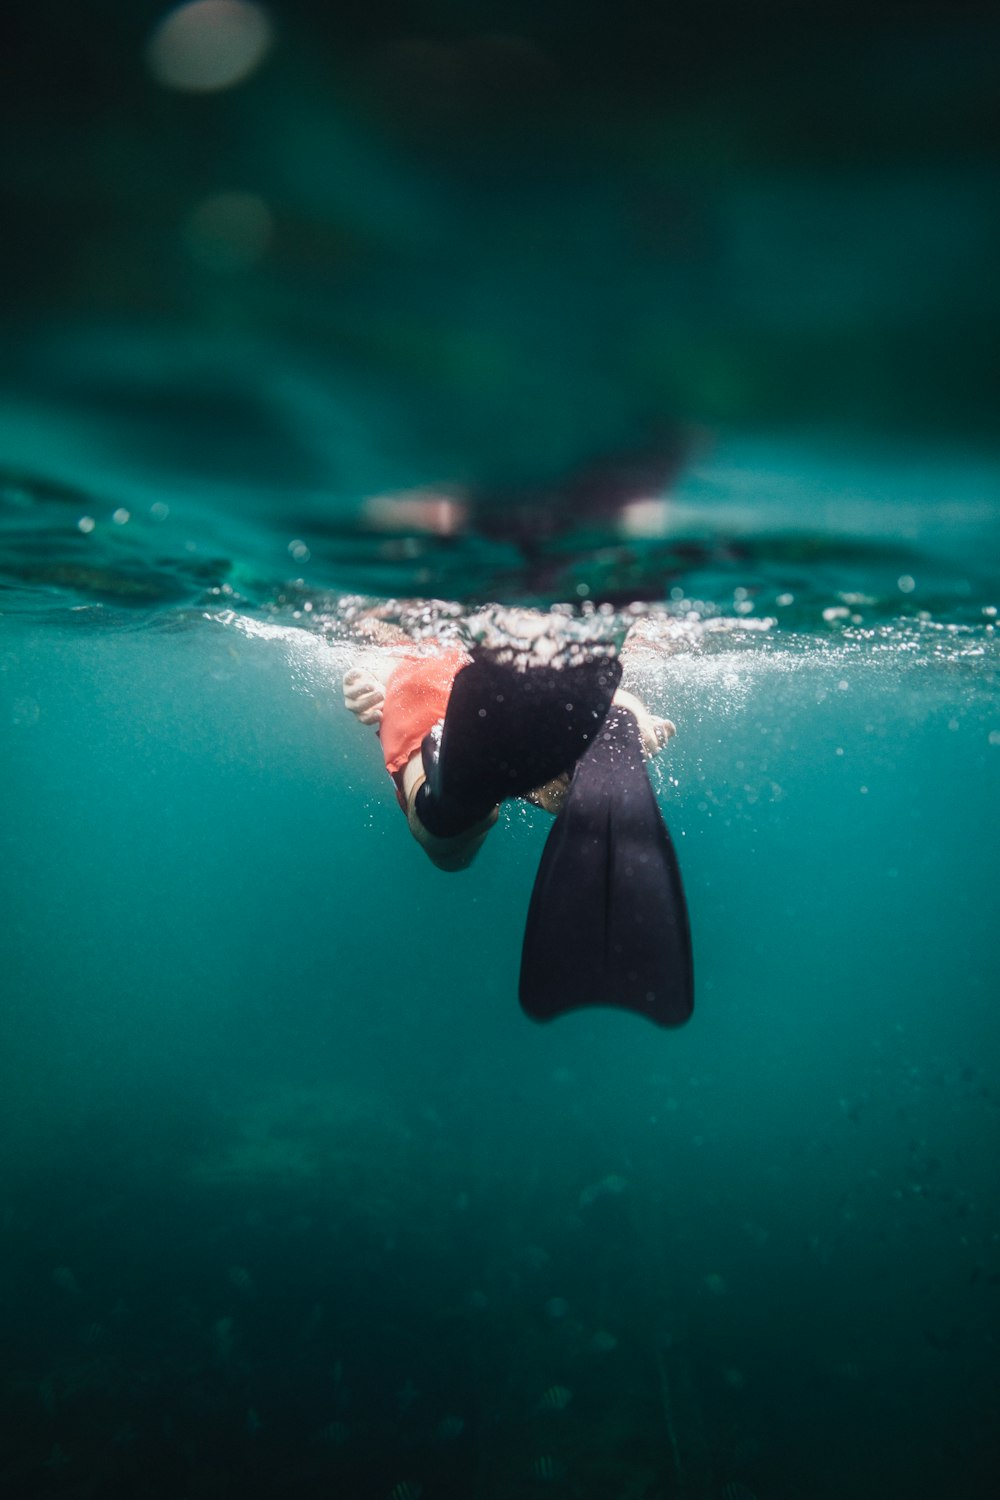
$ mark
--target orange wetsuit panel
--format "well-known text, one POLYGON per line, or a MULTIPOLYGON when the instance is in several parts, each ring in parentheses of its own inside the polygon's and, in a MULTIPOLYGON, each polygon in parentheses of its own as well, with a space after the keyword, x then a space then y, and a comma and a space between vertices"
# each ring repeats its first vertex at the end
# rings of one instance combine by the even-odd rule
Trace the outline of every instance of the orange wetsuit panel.
POLYGON ((379 734, 387 770, 394 778, 418 751, 424 738, 436 722, 444 718, 455 676, 471 659, 458 648, 432 656, 424 656, 406 659, 393 672, 387 685, 379 734))

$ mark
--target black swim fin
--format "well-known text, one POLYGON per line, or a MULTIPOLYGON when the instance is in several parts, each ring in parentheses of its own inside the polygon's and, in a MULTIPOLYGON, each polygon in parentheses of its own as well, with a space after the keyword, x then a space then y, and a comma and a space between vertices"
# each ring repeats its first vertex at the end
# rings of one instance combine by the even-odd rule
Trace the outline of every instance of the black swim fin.
POLYGON ((429 833, 448 838, 480 822, 504 798, 522 796, 572 768, 600 731, 621 676, 621 663, 610 655, 594 656, 560 666, 542 665, 521 668, 485 647, 475 647, 470 664, 459 671, 453 684, 442 731, 426 736, 422 749, 426 781, 417 795, 417 812, 429 833))
POLYGON ((532 893, 523 944, 519 994, 522 1007, 531 1018, 543 1021, 582 1007, 604 1005, 632 1010, 665 1027, 685 1022, 693 1011, 693 963, 686 903, 675 851, 647 774, 637 720, 630 712, 613 708, 594 743, 578 763, 563 806, 548 836, 532 893))

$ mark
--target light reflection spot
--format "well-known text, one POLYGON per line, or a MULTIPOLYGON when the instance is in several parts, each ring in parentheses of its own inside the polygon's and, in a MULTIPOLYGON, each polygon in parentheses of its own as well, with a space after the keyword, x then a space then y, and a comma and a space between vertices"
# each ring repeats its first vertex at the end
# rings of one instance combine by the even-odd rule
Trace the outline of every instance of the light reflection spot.
POLYGON ((273 29, 267 11, 253 0, 192 0, 169 12, 157 25, 147 46, 146 60, 154 79, 163 86, 187 92, 213 92, 229 88, 246 80, 260 65, 272 45, 273 29))

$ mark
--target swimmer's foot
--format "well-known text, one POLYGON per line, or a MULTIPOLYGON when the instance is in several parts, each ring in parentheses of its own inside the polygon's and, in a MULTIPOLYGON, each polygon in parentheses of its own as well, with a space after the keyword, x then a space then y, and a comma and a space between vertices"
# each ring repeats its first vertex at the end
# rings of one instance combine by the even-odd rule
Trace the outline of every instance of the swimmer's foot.
POLYGON ((421 748, 427 779, 418 796, 417 813, 431 833, 446 838, 474 825, 505 798, 523 796, 572 768, 591 744, 607 714, 622 673, 619 662, 607 655, 557 667, 537 666, 522 669, 477 646, 471 663, 457 674, 442 729, 427 736, 421 748))

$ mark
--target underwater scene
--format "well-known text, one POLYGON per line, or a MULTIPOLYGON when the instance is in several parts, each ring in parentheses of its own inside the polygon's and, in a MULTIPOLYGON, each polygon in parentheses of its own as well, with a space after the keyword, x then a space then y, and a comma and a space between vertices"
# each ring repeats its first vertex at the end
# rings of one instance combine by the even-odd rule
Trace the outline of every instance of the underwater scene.
MULTIPOLYGON (((898 20, 890 7, 818 6, 806 25, 778 4, 659 17, 642 7, 258 4, 243 0, 67 7, 20 13, 5 109, 20 146, 4 167, 0 436, 0 1496, 8 1500, 887 1500, 992 1500, 1000 1480, 1000 1034, 996 875, 1000 781, 1000 451, 996 441, 998 300, 989 67, 997 26, 962 8, 898 20), (424 651, 522 647, 620 659, 623 688, 674 729, 646 766, 683 877, 694 961, 694 1014, 667 1029, 607 998, 539 1024, 518 1004, 522 941, 551 815, 520 797, 502 802, 496 827, 468 869, 436 869, 410 835, 374 728, 345 710, 343 679, 383 639, 424 651)), ((588 937, 569 922, 544 935, 556 968, 578 969, 588 937)))

